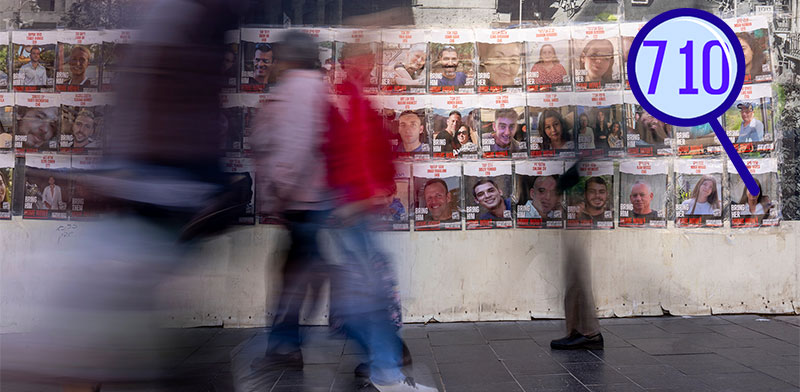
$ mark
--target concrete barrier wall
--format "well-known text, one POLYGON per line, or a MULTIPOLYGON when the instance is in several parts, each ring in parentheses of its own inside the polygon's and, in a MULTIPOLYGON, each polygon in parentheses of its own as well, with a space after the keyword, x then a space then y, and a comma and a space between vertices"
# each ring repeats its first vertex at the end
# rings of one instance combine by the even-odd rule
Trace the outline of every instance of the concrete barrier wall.
MULTIPOLYGON (((510 230, 392 233, 382 233, 378 236, 397 263, 403 301, 404 319, 409 322, 441 321, 516 320, 563 317, 562 245, 566 241, 588 249, 597 311, 601 317, 655 315, 700 315, 730 313, 800 313, 798 282, 800 263, 800 222, 783 222, 781 227, 752 230, 711 229, 617 229, 610 231, 510 230)), ((158 290, 171 325, 181 327, 219 325, 234 327, 266 325, 279 287, 280 264, 287 245, 286 232, 279 227, 260 225, 238 228, 205 243, 191 255, 188 266, 161 284, 158 290)), ((23 305, 38 292, 36 279, 16 279, 25 269, 25 259, 34 246, 60 247, 72 241, 84 241, 85 229, 93 223, 25 221, 17 218, 3 224, 0 241, 3 250, 0 268, 0 332, 21 330, 40 316, 23 305)), ((305 323, 326 324, 326 305, 308 311, 305 323)))

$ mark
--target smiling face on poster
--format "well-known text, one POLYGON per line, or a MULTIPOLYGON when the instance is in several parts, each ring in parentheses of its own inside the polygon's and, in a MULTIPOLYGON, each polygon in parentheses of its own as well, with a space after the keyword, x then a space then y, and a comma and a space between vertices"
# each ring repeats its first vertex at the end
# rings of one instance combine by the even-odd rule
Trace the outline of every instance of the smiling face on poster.
POLYGON ((578 168, 580 178, 577 184, 567 192, 567 220, 566 225, 568 229, 578 228, 593 229, 614 229, 614 222, 614 166, 612 161, 598 161, 596 162, 580 162, 578 168))
POLYGON ((530 157, 572 157, 576 156, 574 137, 575 108, 572 104, 574 94, 568 93, 539 93, 527 95, 528 106, 530 151, 530 157))
POLYGON ((768 83, 772 81, 772 74, 771 57, 769 39, 769 19, 764 15, 750 15, 726 20, 727 24, 732 28, 743 50, 745 64, 744 69, 745 73, 744 84, 763 83, 768 83))
POLYGON ((59 149, 59 138, 60 134, 59 119, 59 96, 55 94, 33 94, 17 93, 15 98, 16 102, 15 112, 16 118, 15 147, 18 153, 23 153, 43 151, 53 151, 59 149))
POLYGON ((570 55, 570 27, 547 26, 528 30, 526 58, 526 64, 527 70, 526 75, 528 92, 572 92, 572 69, 570 55))
POLYGON ((481 148, 484 158, 522 158, 527 157, 528 153, 527 143, 528 139, 527 132, 527 126, 525 118, 525 96, 521 94, 498 94, 494 95, 483 95, 479 97, 481 127, 479 132, 481 140, 481 148))
POLYGON ((723 227, 723 187, 722 180, 723 164, 721 159, 677 160, 675 165, 676 219, 676 227, 723 227))
POLYGON ((501 161, 497 162, 466 162, 463 167, 464 173, 466 230, 480 229, 507 228, 513 227, 511 194, 512 186, 512 163, 508 161, 501 161))
POLYGON ((100 33, 96 31, 80 31, 66 30, 60 32, 57 46, 58 50, 58 57, 56 73, 56 92, 76 92, 81 91, 94 92, 99 91, 100 83, 100 63, 102 44, 100 33))
POLYGON ((421 94, 426 92, 426 84, 428 75, 427 46, 426 32, 422 30, 383 30, 382 34, 383 46, 382 53, 381 92, 392 94, 421 94))
POLYGON ((739 153, 769 153, 774 149, 773 138, 773 133, 774 126, 772 100, 772 90, 769 84, 744 85, 741 92, 731 108, 727 110, 723 116, 724 128, 729 138, 739 153))
POLYGON ((478 97, 474 95, 430 95, 429 100, 431 108, 430 115, 430 126, 432 130, 432 150, 434 158, 444 158, 448 159, 455 158, 474 159, 478 157, 478 149, 479 137, 478 130, 480 126, 478 103, 478 97))
MULTIPOLYGON (((744 163, 755 179, 759 192, 755 195, 750 193, 738 173, 729 172, 730 188, 730 204, 731 228, 751 228, 765 226, 776 226, 780 224, 781 215, 780 211, 777 161, 773 158, 763 158, 761 159, 745 159, 744 163)), ((732 167, 732 163, 728 162, 728 168, 732 167)))
POLYGON ((628 160, 620 162, 619 227, 655 228, 666 228, 667 179, 667 163, 661 160, 628 160))
POLYGON ((451 30, 434 30, 430 32, 430 42, 428 46, 428 57, 430 65, 428 88, 429 93, 458 94, 467 94, 475 92, 476 63, 475 59, 476 55, 473 30, 459 29, 451 30))
POLYGON ((607 25, 583 25, 573 27, 572 49, 576 91, 609 90, 621 90, 622 83, 620 54, 620 39, 618 25, 614 24, 607 25))
POLYGON ((461 230, 461 216, 460 212, 462 195, 461 188, 461 167, 459 163, 421 163, 413 165, 413 185, 415 201, 414 221, 415 231, 440 230, 461 230))
POLYGON ((15 91, 24 92, 53 92, 55 80, 56 41, 57 31, 13 31, 12 36, 12 67, 13 79, 12 83, 15 91))
POLYGON ((66 220, 71 209, 72 197, 72 179, 69 170, 71 166, 70 156, 54 154, 29 154, 26 156, 25 171, 24 210, 23 219, 43 219, 66 220))
POLYGON ((479 93, 499 93, 503 92, 514 93, 522 92, 524 84, 524 64, 522 35, 520 30, 482 30, 476 30, 477 49, 479 66, 477 82, 479 93))
POLYGON ((564 207, 563 196, 557 189, 558 177, 564 173, 564 161, 525 161, 516 163, 515 178, 515 190, 517 202, 516 207, 518 228, 563 228, 566 211, 564 207))

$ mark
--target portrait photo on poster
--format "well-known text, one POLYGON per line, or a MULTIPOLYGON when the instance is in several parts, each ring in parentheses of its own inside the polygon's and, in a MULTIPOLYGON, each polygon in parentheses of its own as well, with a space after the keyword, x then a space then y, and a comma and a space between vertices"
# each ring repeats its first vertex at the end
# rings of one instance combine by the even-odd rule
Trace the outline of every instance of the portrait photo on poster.
POLYGON ((430 41, 428 47, 428 61, 430 65, 428 91, 435 94, 466 94, 475 93, 476 75, 476 54, 473 29, 455 29, 453 30, 433 30, 429 32, 430 41))
POLYGON ((515 163, 514 183, 514 194, 517 228, 563 228, 567 210, 564 206, 564 198, 557 188, 558 179, 564 172, 564 161, 519 161, 515 163))
POLYGON ((768 84, 759 84, 755 85, 745 85, 732 107, 727 110, 723 116, 722 122, 728 137, 740 154, 752 153, 757 155, 771 152, 774 148, 774 126, 772 96, 772 87, 768 84))
POLYGON ((744 80, 744 84, 763 83, 770 83, 773 79, 771 57, 772 59, 769 35, 769 20, 767 16, 763 15, 749 15, 725 20, 728 25, 732 28, 743 50, 745 64, 744 68, 745 72, 744 80))
POLYGON ((668 201, 667 187, 668 169, 666 160, 649 159, 647 160, 628 160, 620 161, 619 168, 620 174, 619 197, 619 227, 666 228, 666 205, 668 201))
POLYGON ((100 88, 100 77, 102 42, 100 33, 96 31, 83 31, 65 30, 60 32, 57 47, 56 76, 56 92, 76 92, 80 91, 97 92, 100 88))
POLYGON ((614 229, 614 163, 610 161, 584 161, 578 163, 579 182, 566 192, 567 205, 567 217, 566 228, 571 229, 614 229))
POLYGON ((17 105, 15 106, 16 128, 14 137, 17 153, 26 153, 42 151, 55 151, 59 149, 60 132, 59 119, 59 98, 57 94, 27 94, 17 93, 15 98, 17 105), (41 106, 29 106, 34 105, 33 101, 37 101, 41 106))
POLYGON ((463 167, 464 173, 464 187, 466 230, 478 229, 513 228, 512 210, 512 161, 497 161, 495 162, 465 162, 463 167))
POLYGON ((525 72, 523 35, 521 30, 515 29, 506 30, 498 29, 475 29, 478 58, 478 67, 477 88, 479 93, 518 93, 523 92, 525 72))
POLYGON ((576 117, 576 110, 572 103, 573 93, 530 93, 527 97, 528 106, 527 110, 529 129, 530 157, 553 157, 570 158, 576 156, 576 145, 573 134, 576 117))
POLYGON ((274 46, 277 45, 278 37, 282 29, 242 28, 240 32, 241 40, 240 48, 241 56, 240 91, 246 93, 265 93, 269 91, 270 87, 276 83, 277 77, 275 70, 275 59, 274 46))
POLYGON ((535 28, 526 30, 527 35, 526 42, 525 64, 526 68, 526 84, 528 92, 572 92, 572 69, 570 53, 570 28, 566 26, 549 26, 535 28))
POLYGON ((432 153, 434 158, 453 159, 451 158, 476 159, 479 155, 479 146, 480 112, 478 106, 478 97, 474 95, 429 95, 430 104, 429 121, 432 138, 432 153))
POLYGON ((528 143, 525 98, 524 94, 488 94, 479 96, 481 126, 479 131, 482 154, 483 158, 524 158, 528 156, 528 143))
POLYGON ((728 162, 728 169, 730 196, 730 215, 732 228, 752 228, 774 226, 778 226, 781 220, 780 201, 780 187, 778 181, 777 160, 773 158, 763 158, 759 159, 745 159, 744 163, 752 175, 759 189, 758 194, 754 195, 750 193, 741 177, 736 172, 731 171, 732 163, 728 162))
MULTIPOLYGON (((623 94, 624 118, 624 130, 628 156, 637 157, 666 156, 673 155, 673 144, 675 144, 675 135, 685 131, 676 131, 673 126, 658 119, 645 111, 637 102, 633 94, 626 90, 623 94)), ((708 132, 713 140, 713 131, 708 125, 706 130, 704 127, 692 127, 697 129, 698 134, 708 132)))
POLYGON ((431 146, 428 129, 427 112, 427 96, 421 95, 389 95, 381 97, 385 126, 390 132, 390 141, 395 157, 402 159, 425 160, 430 158, 431 146))
POLYGON ((614 91, 607 92, 590 92, 574 93, 574 99, 578 120, 575 125, 575 134, 577 139, 580 156, 584 158, 613 157, 620 157, 624 155, 624 144, 622 136, 622 124, 624 120, 622 100, 622 93, 614 91))
POLYGON ((575 85, 576 91, 619 90, 622 86, 622 80, 620 54, 620 38, 618 24, 604 24, 602 25, 581 25, 572 27, 572 49, 575 85))
POLYGON ((425 30, 397 30, 391 29, 382 31, 382 51, 381 92, 391 94, 423 94, 427 91, 428 65, 427 35, 425 30))
POLYGON ((23 219, 43 219, 64 220, 68 219, 72 198, 72 176, 70 170, 71 164, 70 157, 66 155, 50 154, 27 154, 24 178, 25 182, 23 212, 23 219))
POLYGON ((461 203, 462 198, 461 183, 462 177, 460 163, 443 163, 418 163, 413 165, 413 185, 415 205, 414 218, 415 231, 432 230, 461 230, 461 203))
POLYGON ((684 159, 675 161, 675 221, 676 227, 722 227, 724 219, 723 212, 723 159, 684 159))
MULTIPOLYGON (((336 60, 334 74, 334 85, 339 86, 346 81, 348 72, 357 72, 364 85, 364 94, 378 94, 381 71, 381 54, 382 44, 380 31, 364 29, 334 29, 335 51, 336 60)), ((340 91, 337 86, 335 91, 340 91)))
POLYGON ((56 56, 56 31, 13 31, 12 36, 12 85, 15 91, 32 93, 37 92, 54 92, 54 87, 56 70, 55 66, 56 56))

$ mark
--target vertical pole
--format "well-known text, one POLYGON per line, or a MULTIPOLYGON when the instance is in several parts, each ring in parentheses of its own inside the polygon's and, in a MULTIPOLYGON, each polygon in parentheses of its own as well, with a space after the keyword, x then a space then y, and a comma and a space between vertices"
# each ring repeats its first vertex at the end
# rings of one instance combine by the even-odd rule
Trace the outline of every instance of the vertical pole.
POLYGON ((343 21, 342 22, 343 16, 343 0, 333 0, 335 1, 333 22, 336 24, 341 25, 343 21))
POLYGON ((524 0, 519 0, 519 21, 518 28, 521 28, 522 24, 522 18, 523 6, 524 0))

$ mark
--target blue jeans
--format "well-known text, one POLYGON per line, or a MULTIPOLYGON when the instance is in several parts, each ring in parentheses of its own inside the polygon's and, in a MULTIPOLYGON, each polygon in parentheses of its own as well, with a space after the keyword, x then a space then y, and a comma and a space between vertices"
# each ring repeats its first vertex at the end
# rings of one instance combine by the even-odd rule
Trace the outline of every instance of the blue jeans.
POLYGON ((405 377, 400 370, 400 363, 402 355, 402 342, 397 333, 397 327, 391 317, 390 308, 397 303, 387 294, 385 286, 385 265, 391 265, 388 257, 380 248, 368 228, 368 218, 363 218, 355 225, 331 227, 330 233, 331 262, 337 265, 339 271, 334 278, 338 280, 334 285, 341 288, 331 295, 343 323, 344 329, 348 336, 356 340, 368 353, 371 364, 371 378, 374 383, 384 385, 401 382, 405 377))

